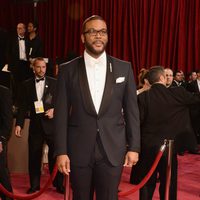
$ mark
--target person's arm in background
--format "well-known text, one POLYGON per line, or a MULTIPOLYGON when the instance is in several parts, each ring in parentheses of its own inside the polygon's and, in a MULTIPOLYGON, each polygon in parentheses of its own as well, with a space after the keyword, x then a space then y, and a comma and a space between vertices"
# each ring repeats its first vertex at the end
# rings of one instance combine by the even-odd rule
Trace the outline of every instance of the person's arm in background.
POLYGON ((12 125, 13 121, 12 104, 12 99, 11 94, 8 88, 1 87, 3 88, 0 88, 2 90, 0 100, 0 152, 3 151, 3 144, 7 142, 10 137, 11 133, 12 125))

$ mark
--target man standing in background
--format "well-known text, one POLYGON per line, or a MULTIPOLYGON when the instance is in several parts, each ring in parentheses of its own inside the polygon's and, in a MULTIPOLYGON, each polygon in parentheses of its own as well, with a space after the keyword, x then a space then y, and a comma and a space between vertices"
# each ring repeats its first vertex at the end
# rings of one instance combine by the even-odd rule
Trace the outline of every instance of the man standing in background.
POLYGON ((25 26, 23 23, 19 23, 18 25, 17 23, 17 34, 12 37, 8 45, 8 56, 7 54, 8 60, 8 70, 12 72, 14 84, 13 87, 14 102, 13 103, 18 106, 19 100, 19 92, 20 94, 19 88, 20 88, 23 81, 29 78, 34 75, 33 74, 32 69, 30 69, 30 64, 28 60, 28 51, 27 40, 25 36, 25 30, 26 32, 25 26))
POLYGON ((27 29, 28 31, 28 56, 29 60, 30 60, 37 57, 41 57, 45 56, 43 54, 43 45, 41 40, 37 32, 38 31, 37 28, 38 28, 36 22, 29 22, 28 25, 27 29))
MULTIPOLYGON (((28 142, 29 152, 29 169, 30 183, 30 187, 27 193, 33 193, 40 190, 41 165, 43 145, 45 141, 49 148, 48 159, 50 172, 52 172, 55 161, 53 158, 54 145, 53 144, 53 135, 54 107, 54 103, 53 101, 56 84, 56 79, 52 78, 45 75, 46 71, 46 64, 43 58, 36 58, 33 63, 33 68, 35 77, 27 80, 23 83, 22 93, 21 94, 19 110, 17 116, 16 120, 15 135, 20 138, 23 134, 21 133, 27 112, 30 112, 30 121, 28 142)), ((62 193, 64 192, 62 174, 58 173, 55 179, 53 184, 56 188, 58 192, 62 193)))

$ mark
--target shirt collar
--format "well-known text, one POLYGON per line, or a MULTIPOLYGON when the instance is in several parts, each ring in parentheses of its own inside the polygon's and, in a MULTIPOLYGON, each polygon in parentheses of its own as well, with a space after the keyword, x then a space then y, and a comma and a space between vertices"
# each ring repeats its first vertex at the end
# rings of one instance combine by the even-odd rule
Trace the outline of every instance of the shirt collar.
POLYGON ((106 55, 105 51, 97 58, 95 58, 89 55, 85 49, 84 54, 84 58, 87 64, 88 62, 90 66, 94 66, 96 64, 102 64, 106 65, 106 55))
POLYGON ((23 36, 18 35, 19 40, 21 37, 21 39, 25 39, 25 37, 23 36))

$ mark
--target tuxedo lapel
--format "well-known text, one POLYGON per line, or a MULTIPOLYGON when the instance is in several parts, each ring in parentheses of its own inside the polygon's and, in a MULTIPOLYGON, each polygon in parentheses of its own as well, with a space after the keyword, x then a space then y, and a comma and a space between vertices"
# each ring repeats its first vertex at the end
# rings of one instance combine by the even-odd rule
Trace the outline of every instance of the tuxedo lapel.
POLYGON ((97 115, 94 105, 94 103, 93 103, 90 91, 87 77, 85 65, 83 57, 81 57, 79 63, 78 69, 79 81, 81 91, 83 102, 87 112, 92 115, 97 115))
POLYGON ((107 54, 107 66, 106 79, 105 86, 102 99, 101 104, 99 111, 98 116, 100 116, 107 110, 107 106, 108 107, 112 96, 114 81, 113 69, 113 65, 110 57, 107 54))
POLYGON ((33 82, 32 80, 30 91, 34 91, 32 93, 32 97, 33 101, 37 101, 38 100, 36 90, 35 83, 35 79, 33 79, 33 82))
POLYGON ((44 101, 47 93, 48 93, 49 83, 48 79, 46 76, 45 81, 44 90, 42 99, 44 103, 44 101))

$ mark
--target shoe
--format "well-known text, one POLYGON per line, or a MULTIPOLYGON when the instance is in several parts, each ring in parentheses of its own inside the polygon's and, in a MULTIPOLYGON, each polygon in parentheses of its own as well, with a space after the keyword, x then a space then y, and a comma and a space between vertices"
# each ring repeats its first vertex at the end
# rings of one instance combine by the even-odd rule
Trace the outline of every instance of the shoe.
POLYGON ((31 194, 36 192, 40 190, 40 188, 38 187, 36 188, 29 188, 27 192, 27 194, 31 194))
POLYGON ((57 192, 63 194, 65 193, 65 189, 64 186, 60 186, 58 187, 57 185, 56 190, 57 192))

